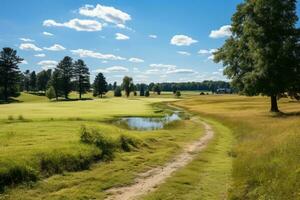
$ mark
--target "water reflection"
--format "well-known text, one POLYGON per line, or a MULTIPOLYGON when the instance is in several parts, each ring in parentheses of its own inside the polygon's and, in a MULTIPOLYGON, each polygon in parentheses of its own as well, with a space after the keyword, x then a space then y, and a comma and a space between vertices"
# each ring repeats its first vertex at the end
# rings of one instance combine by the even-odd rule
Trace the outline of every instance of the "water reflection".
POLYGON ((117 121, 117 124, 126 126, 127 127, 130 129, 137 130, 155 130, 164 128, 165 125, 171 122, 178 120, 180 120, 178 113, 173 113, 173 114, 158 118, 159 117, 153 117, 149 118, 145 117, 131 117, 121 118, 121 119, 117 121))

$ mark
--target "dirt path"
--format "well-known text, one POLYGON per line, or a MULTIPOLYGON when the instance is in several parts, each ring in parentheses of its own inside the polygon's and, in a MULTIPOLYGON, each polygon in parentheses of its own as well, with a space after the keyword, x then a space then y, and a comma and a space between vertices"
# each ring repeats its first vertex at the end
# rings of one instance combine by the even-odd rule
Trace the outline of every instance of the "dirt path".
POLYGON ((200 139, 186 146, 181 154, 176 157, 172 161, 161 167, 154 168, 142 174, 140 174, 133 185, 125 186, 126 187, 113 188, 106 191, 111 195, 106 200, 131 200, 146 194, 154 190, 159 184, 163 183, 166 179, 172 175, 172 173, 185 166, 193 160, 195 153, 199 152, 205 148, 210 140, 214 137, 214 133, 210 125, 202 121, 203 126, 204 124, 205 134, 200 139))

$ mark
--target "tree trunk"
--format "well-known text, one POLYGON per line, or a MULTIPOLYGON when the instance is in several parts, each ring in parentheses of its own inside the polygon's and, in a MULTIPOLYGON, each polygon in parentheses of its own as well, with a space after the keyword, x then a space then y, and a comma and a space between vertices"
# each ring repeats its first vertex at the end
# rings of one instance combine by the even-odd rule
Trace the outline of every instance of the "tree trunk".
POLYGON ((276 95, 272 95, 271 98, 271 110, 269 111, 274 112, 279 112, 278 106, 277 103, 277 99, 276 95))

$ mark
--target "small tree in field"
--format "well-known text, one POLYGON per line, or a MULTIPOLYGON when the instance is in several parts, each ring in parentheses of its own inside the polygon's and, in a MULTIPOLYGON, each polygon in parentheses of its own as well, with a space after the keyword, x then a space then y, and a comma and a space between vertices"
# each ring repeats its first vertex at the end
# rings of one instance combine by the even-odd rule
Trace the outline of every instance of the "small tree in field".
POLYGON ((181 92, 177 90, 175 94, 175 95, 178 99, 181 95, 181 92))
POLYGON ((100 95, 101 99, 102 97, 107 91, 107 83, 105 78, 103 74, 101 73, 99 73, 96 77, 93 85, 94 87, 93 95, 95 96, 99 96, 100 95))
POLYGON ((146 85, 142 84, 140 86, 140 96, 145 96, 145 86, 146 85))
POLYGON ((57 66, 56 70, 58 70, 60 75, 59 77, 60 79, 59 83, 60 85, 59 89, 60 88, 66 100, 67 98, 68 100, 68 96, 72 89, 72 84, 71 80, 74 76, 74 71, 72 58, 68 56, 65 56, 60 62, 57 66))
POLYGON ((132 91, 134 86, 133 83, 133 79, 131 77, 125 76, 123 79, 123 87, 127 98, 128 97, 130 96, 130 92, 132 91))
POLYGON ((46 97, 50 100, 54 98, 56 98, 56 94, 54 89, 53 86, 50 86, 46 91, 46 97))
POLYGON ((114 96, 117 97, 121 97, 122 96, 122 92, 121 87, 117 86, 114 91, 114 96))

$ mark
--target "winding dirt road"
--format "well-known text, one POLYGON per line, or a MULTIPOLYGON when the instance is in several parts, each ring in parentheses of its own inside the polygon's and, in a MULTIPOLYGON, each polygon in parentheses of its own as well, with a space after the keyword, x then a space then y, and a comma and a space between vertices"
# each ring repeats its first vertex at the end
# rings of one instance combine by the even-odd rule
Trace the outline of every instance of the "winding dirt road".
POLYGON ((206 147, 208 143, 213 137, 214 133, 211 127, 208 123, 201 121, 204 127, 205 133, 200 139, 191 143, 186 146, 181 154, 176 157, 171 161, 161 167, 154 168, 144 173, 139 175, 134 184, 127 186, 117 188, 113 188, 106 191, 110 194, 106 200, 132 200, 153 191, 159 184, 163 183, 166 179, 172 175, 172 173, 185 166, 189 163, 194 159, 195 154, 201 151, 206 147))

